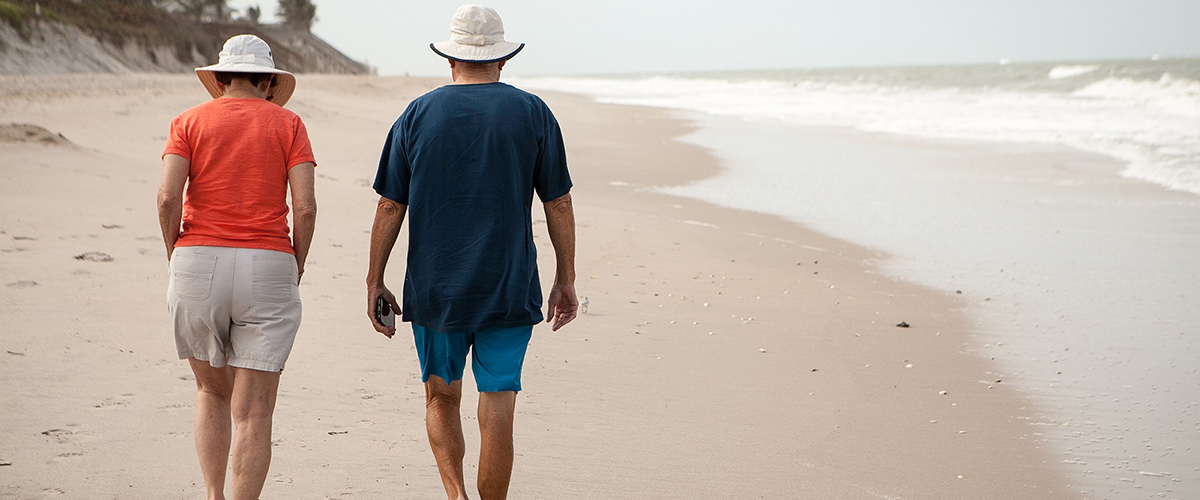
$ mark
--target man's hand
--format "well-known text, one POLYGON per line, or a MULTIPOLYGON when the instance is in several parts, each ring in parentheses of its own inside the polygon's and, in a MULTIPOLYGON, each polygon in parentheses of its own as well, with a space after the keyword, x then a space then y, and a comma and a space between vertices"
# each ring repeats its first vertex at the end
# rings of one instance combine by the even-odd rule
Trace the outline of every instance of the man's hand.
POLYGON ((370 319, 375 330, 389 338, 392 338, 396 331, 395 326, 386 326, 380 323, 376 317, 375 310, 376 302, 378 297, 382 297, 390 306, 397 317, 401 316, 401 310, 393 293, 380 283, 379 285, 374 286, 368 285, 368 294, 367 314, 370 319))
POLYGON ((551 291, 547 302, 548 308, 546 319, 547 324, 553 321, 552 327, 552 331, 556 331, 572 321, 577 316, 579 303, 573 283, 555 283, 551 291))
POLYGON ((556 331, 570 322, 576 317, 579 305, 574 285, 575 277, 575 227, 572 196, 568 193, 559 198, 543 203, 551 242, 555 252, 556 268, 554 283, 547 302, 548 308, 546 322, 553 322, 552 331, 556 331))
POLYGON ((376 331, 391 339, 396 330, 394 326, 389 327, 381 324, 375 319, 375 305, 377 297, 383 297, 398 317, 402 313, 394 295, 383 284, 387 261, 398 236, 407 207, 381 196, 378 203, 376 215, 372 228, 368 269, 366 282, 367 286, 367 313, 376 331))

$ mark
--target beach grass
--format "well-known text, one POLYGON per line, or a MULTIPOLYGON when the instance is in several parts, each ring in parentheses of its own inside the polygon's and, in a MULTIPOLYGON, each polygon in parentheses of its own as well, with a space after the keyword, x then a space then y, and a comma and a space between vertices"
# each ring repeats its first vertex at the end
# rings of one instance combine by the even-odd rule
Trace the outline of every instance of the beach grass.
POLYGON ((29 31, 25 19, 28 15, 23 7, 4 1, 0 1, 0 17, 19 32, 23 38, 28 39, 29 31))

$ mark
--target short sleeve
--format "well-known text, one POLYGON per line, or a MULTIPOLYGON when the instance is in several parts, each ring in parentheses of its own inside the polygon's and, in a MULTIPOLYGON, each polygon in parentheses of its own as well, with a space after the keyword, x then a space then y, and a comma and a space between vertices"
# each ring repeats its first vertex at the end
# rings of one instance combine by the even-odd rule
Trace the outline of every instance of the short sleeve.
POLYGON ((402 115, 388 133, 383 147, 373 188, 380 195, 402 205, 408 205, 409 186, 411 177, 411 171, 403 138, 403 125, 404 116, 402 115))
POLYGON ((164 157, 168 154, 175 154, 180 156, 191 162, 192 160, 192 146, 187 136, 186 124, 181 115, 172 120, 169 131, 166 145, 161 157, 164 157))
POLYGON ((565 195, 570 191, 572 184, 567 167, 565 147, 560 127, 557 121, 549 109, 545 107, 545 128, 539 148, 535 170, 534 187, 541 201, 545 202, 554 200, 565 195))
POLYGON ((300 118, 297 116, 293 118, 294 122, 293 128, 294 134, 291 143, 291 147, 288 153, 287 168, 289 169, 301 163, 310 162, 316 163, 315 158, 307 132, 306 127, 300 118))

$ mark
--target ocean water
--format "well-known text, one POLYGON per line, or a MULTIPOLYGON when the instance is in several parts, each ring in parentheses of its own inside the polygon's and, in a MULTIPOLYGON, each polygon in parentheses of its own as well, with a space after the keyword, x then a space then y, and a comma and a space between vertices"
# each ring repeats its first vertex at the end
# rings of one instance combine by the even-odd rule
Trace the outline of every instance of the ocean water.
POLYGON ((778 71, 519 80, 518 87, 585 94, 601 102, 673 109, 700 126, 684 140, 712 150, 725 170, 715 177, 661 190, 732 207, 780 215, 839 238, 884 251, 889 257, 879 264, 886 273, 959 296, 979 332, 964 350, 997 360, 1000 370, 979 383, 1012 382, 1037 408, 1031 432, 1061 463, 1076 490, 1093 499, 1159 498, 1200 499, 1200 209, 1200 59, 1037 64, 778 71))
POLYGON ((632 76, 620 78, 544 78, 520 82, 525 86, 593 95, 601 102, 662 107, 755 121, 776 121, 788 124, 849 127, 864 131, 933 138, 1065 145, 1114 157, 1128 164, 1121 174, 1176 189, 1200 194, 1200 59, 1128 62, 806 70, 632 76))

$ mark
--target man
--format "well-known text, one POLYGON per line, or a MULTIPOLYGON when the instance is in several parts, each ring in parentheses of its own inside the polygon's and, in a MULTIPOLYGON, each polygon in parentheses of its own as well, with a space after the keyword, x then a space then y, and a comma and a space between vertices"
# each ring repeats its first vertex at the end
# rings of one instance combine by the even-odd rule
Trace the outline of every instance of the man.
POLYGON ((314 159, 304 123, 295 114, 282 108, 295 88, 295 76, 275 68, 269 45, 253 35, 238 35, 226 42, 216 65, 196 69, 199 78, 214 99, 187 110, 173 120, 163 157, 163 173, 158 195, 158 212, 171 273, 167 296, 179 359, 187 359, 196 379, 195 442, 209 500, 222 499, 232 437, 232 482, 234 499, 256 499, 263 487, 270 463, 272 418, 280 376, 302 319, 298 287, 315 226, 314 159), (287 192, 290 187, 294 230, 289 238, 287 192))
POLYGON ((472 354, 472 370, 479 392, 479 421, 481 437, 478 489, 482 499, 503 499, 507 495, 513 460, 513 419, 521 369, 533 325, 542 321, 542 299, 532 235, 531 204, 535 191, 543 203, 557 267, 545 318, 557 330, 575 318, 578 304, 574 287, 574 219, 563 143, 558 124, 548 107, 537 97, 498 81, 503 67, 525 44, 504 42, 502 21, 493 9, 464 5, 453 15, 450 41, 431 44, 433 51, 449 60, 453 82, 414 100, 392 127, 385 143, 374 187, 381 196, 373 228, 367 284, 368 313, 376 330, 391 338, 396 328, 379 322, 375 305, 379 297, 411 323, 426 391, 428 437, 449 499, 467 499, 463 477, 464 439, 459 412, 463 374, 468 348, 472 354), (384 283, 384 269, 406 213, 410 224, 402 309, 384 283))

